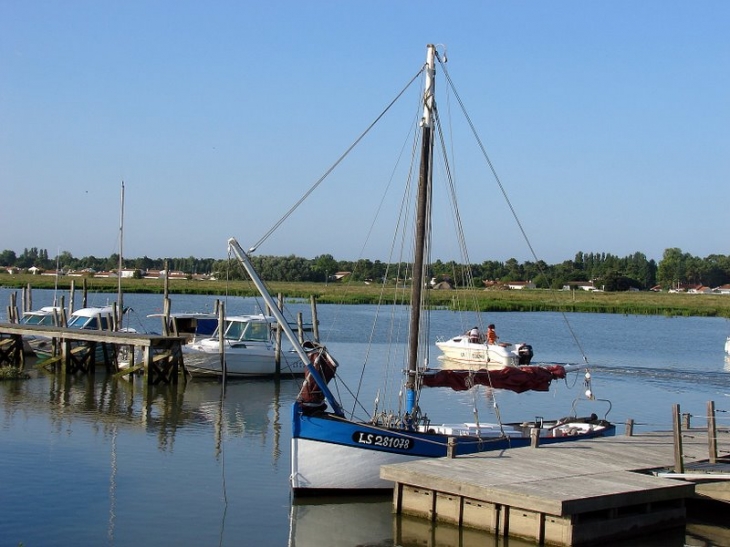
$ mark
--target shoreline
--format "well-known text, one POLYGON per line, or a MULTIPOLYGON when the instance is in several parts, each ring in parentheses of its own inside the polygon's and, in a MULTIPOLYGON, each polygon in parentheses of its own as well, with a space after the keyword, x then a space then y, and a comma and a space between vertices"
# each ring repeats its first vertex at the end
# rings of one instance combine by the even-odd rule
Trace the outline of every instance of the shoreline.
MULTIPOLYGON (((566 291, 539 289, 505 290, 467 289, 433 290, 429 291, 431 308, 461 310, 476 307, 483 312, 518 312, 615 313, 637 315, 655 315, 697 317, 722 317, 730 319, 730 294, 697 294, 639 291, 617 292, 591 292, 579 290, 566 291)), ((272 294, 282 294, 285 299, 309 299, 314 296, 318 304, 377 304, 384 297, 380 286, 357 283, 272 282, 267 284, 272 294)), ((83 291, 103 293, 117 293, 117 278, 60 278, 25 275, 0 276, 0 287, 10 290, 56 290, 63 295, 71 290, 72 280, 75 292, 83 291)), ((191 280, 168 280, 167 287, 169 294, 191 294, 248 297, 258 296, 258 292, 250 281, 203 281, 191 280)), ((127 294, 164 294, 165 284, 163 279, 122 279, 122 291, 127 294)), ((390 284, 386 296, 391 299, 395 292, 404 303, 403 289, 390 284)))

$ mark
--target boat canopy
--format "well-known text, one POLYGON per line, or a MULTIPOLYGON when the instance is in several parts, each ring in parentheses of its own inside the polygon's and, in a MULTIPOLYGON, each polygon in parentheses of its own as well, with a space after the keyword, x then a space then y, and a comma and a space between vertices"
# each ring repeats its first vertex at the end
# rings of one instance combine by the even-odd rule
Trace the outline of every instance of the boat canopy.
POLYGON ((423 385, 427 387, 449 387, 456 391, 468 390, 476 385, 482 385, 491 387, 495 389, 506 389, 518 393, 529 391, 548 391, 552 380, 566 378, 566 369, 560 365, 542 365, 540 366, 520 366, 488 371, 484 370, 473 371, 465 370, 426 370, 421 376, 423 385))

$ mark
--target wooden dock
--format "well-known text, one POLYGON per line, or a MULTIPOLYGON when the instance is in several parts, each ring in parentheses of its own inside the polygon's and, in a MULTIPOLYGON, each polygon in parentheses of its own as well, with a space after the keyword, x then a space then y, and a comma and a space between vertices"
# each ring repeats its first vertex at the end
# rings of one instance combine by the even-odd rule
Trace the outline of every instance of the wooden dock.
MULTIPOLYGON (((574 546, 629 537, 686 523, 686 500, 695 496, 695 482, 655 476, 654 471, 675 470, 676 458, 675 434, 671 431, 629 436, 620 436, 478 454, 450 459, 427 459, 381 467, 381 477, 394 482, 394 511, 468 528, 482 529, 498 535, 527 538, 543 544, 574 546)), ((702 467, 708 470, 708 441, 707 429, 690 429, 683 432, 683 463, 686 470, 702 467)), ((718 458, 710 471, 730 472, 730 460, 718 458)), ((726 454, 730 437, 726 430, 716 433, 726 454)))
POLYGON ((61 351, 59 361, 67 374, 86 373, 93 373, 96 366, 96 349, 98 344, 102 348, 106 367, 114 372, 119 372, 117 356, 122 348, 129 348, 129 354, 135 356, 137 347, 142 350, 143 358, 137 365, 145 371, 147 383, 151 385, 177 383, 179 374, 185 371, 181 348, 188 338, 181 336, 170 336, 154 335, 126 332, 118 332, 8 323, 0 323, 0 366, 24 367, 23 336, 42 336, 58 340, 61 351))

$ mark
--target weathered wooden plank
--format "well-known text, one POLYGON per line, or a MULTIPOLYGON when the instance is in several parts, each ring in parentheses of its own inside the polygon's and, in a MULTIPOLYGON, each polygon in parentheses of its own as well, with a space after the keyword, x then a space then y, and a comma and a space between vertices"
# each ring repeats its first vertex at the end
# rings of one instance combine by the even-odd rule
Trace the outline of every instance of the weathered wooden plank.
POLYGON ((175 337, 138 333, 66 328, 50 326, 28 325, 22 325, 6 323, 0 323, 0 334, 11 334, 45 336, 51 338, 61 338, 72 340, 90 341, 114 344, 122 344, 138 346, 145 346, 165 344, 171 341, 185 342, 186 337, 175 337))

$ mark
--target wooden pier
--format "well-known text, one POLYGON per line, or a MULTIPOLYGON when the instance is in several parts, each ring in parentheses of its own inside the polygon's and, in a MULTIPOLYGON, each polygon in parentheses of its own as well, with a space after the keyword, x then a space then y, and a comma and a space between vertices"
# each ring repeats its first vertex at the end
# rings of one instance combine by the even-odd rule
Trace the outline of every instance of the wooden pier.
MULTIPOLYGON (((526 538, 542 544, 573 546, 630 537, 686 524, 686 501, 696 495, 694 482, 656 476, 657 471, 675 470, 677 466, 675 432, 660 432, 629 436, 620 436, 557 444, 536 448, 531 447, 490 452, 450 459, 427 459, 381 467, 381 477, 394 482, 394 511, 456 526, 486 530, 496 535, 526 538)), ((682 462, 686 470, 708 468, 708 438, 707 429, 689 429, 684 432, 682 462)), ((719 457, 712 465, 712 472, 730 472, 730 461, 719 457)), ((726 444, 730 440, 727 430, 717 433, 726 444)))
POLYGON ((134 356, 137 348, 142 350, 143 357, 140 363, 130 363, 130 371, 134 368, 143 368, 149 385, 177 383, 180 372, 185 372, 181 348, 188 338, 181 336, 167 336, 99 330, 85 330, 57 327, 4 323, 0 323, 0 366, 13 366, 22 368, 24 364, 23 336, 42 336, 57 340, 61 351, 58 361, 67 374, 94 373, 97 363, 97 347, 101 347, 104 365, 113 372, 119 372, 118 356, 122 350, 128 350, 129 355, 134 356))

